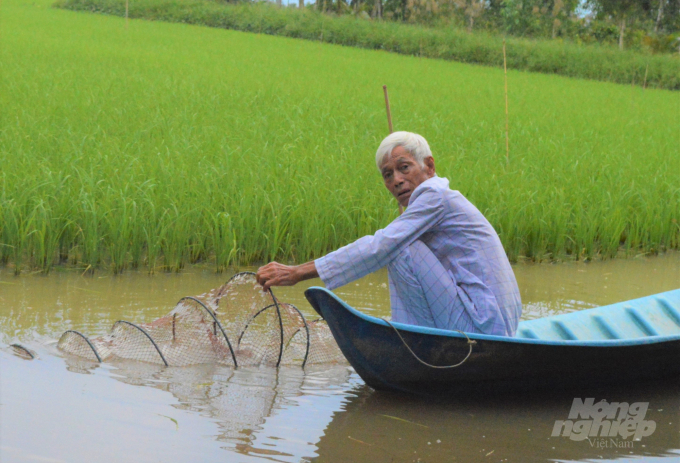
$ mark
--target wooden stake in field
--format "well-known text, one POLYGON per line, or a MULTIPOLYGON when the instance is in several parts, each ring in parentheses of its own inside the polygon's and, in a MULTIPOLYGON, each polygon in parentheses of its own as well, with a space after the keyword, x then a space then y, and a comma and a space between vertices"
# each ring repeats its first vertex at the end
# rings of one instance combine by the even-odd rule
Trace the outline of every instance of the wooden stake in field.
POLYGON ((509 126, 508 103, 508 93, 507 70, 506 47, 506 41, 504 37, 503 42, 503 53, 504 69, 505 91, 505 110, 506 122, 505 126, 506 138, 506 164, 509 164, 509 126))
MULTIPOLYGON (((387 116, 389 133, 393 133, 393 127, 390 108, 388 92, 387 87, 386 85, 383 85, 384 95, 385 99, 386 111, 387 116)), ((400 205, 399 206, 399 214, 403 213, 404 208, 400 205)))
POLYGON ((646 67, 643 83, 643 91, 644 91, 646 87, 646 83, 648 74, 648 70, 649 64, 647 64, 646 67))
POLYGON ((129 0, 126 0, 125 5, 125 17, 126 21, 125 24, 126 28, 128 27, 129 17, 128 13, 129 11, 129 0))
POLYGON ((391 114, 389 100, 387 86, 383 85, 384 94, 386 107, 386 111, 387 115, 389 132, 390 134, 393 133, 393 128, 391 114))

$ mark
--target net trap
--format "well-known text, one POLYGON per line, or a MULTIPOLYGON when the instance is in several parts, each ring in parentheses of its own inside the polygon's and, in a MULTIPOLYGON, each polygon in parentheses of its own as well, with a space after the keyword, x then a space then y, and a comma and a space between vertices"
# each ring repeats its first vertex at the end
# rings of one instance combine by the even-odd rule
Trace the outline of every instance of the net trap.
POLYGON ((116 321, 107 335, 91 338, 76 330, 69 330, 63 333, 57 345, 62 352, 97 362, 125 359, 169 366, 181 366, 214 363, 235 367, 267 365, 277 367, 283 365, 301 365, 344 362, 344 358, 324 321, 320 319, 308 321, 294 305, 279 301, 270 289, 264 293, 253 272, 244 272, 235 275, 224 285, 201 296, 182 298, 170 313, 149 323, 135 323, 124 320, 116 321))

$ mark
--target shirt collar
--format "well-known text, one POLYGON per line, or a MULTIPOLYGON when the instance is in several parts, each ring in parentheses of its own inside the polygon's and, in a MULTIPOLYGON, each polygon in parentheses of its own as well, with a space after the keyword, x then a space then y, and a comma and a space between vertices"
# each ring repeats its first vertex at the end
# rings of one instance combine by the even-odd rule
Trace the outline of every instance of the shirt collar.
POLYGON ((449 179, 445 178, 435 175, 435 176, 426 180, 419 185, 418 185, 409 199, 409 205, 420 194, 420 190, 426 188, 445 189, 449 189, 449 179))

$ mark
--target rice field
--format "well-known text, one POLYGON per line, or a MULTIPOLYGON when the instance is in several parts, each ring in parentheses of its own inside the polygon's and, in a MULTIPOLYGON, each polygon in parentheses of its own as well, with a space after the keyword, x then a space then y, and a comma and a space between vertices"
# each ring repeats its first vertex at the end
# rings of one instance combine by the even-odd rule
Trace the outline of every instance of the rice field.
POLYGON ((350 15, 323 14, 309 4, 305 9, 276 7, 274 2, 230 2, 215 0, 74 0, 56 0, 54 6, 71 10, 166 22, 190 24, 309 40, 375 50, 382 50, 407 55, 499 67, 520 70, 658 88, 680 90, 680 55, 674 54, 653 55, 645 51, 623 50, 607 45, 580 45, 570 41, 508 37, 505 58, 502 50, 505 37, 476 30, 473 34, 454 26, 442 24, 432 27, 406 22, 372 20, 350 15))
POLYGON ((120 272, 127 268, 178 271, 190 263, 207 262, 217 269, 274 259, 301 262, 323 254, 385 225, 397 215, 397 206, 381 182, 373 161, 375 150, 387 131, 381 85, 389 86, 395 129, 419 132, 431 142, 439 175, 446 177, 482 211, 496 228, 511 260, 587 259, 680 248, 680 93, 537 74, 509 71, 510 153, 506 164, 503 70, 276 37, 178 24, 139 21, 53 9, 49 0, 4 0, 0 8, 0 263, 18 271, 48 271, 56 265, 120 272))

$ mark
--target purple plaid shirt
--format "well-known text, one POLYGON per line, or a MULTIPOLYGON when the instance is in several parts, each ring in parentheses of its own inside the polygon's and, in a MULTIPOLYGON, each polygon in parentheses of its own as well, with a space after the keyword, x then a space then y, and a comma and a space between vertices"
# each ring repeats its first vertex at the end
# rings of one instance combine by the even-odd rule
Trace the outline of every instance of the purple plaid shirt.
MULTIPOLYGON (((515 276, 496 232, 480 211, 459 192, 449 189, 449 180, 435 176, 420 184, 411 195, 408 207, 401 215, 386 227, 373 235, 366 236, 315 261, 320 278, 330 290, 344 285, 386 266, 416 240, 421 240, 432 252, 442 264, 446 273, 439 275, 429 274, 427 278, 450 278, 457 285, 464 309, 472 320, 479 333, 514 336, 522 310, 521 301, 515 276)), ((393 321, 401 321, 406 318, 398 306, 392 306, 393 321)))

